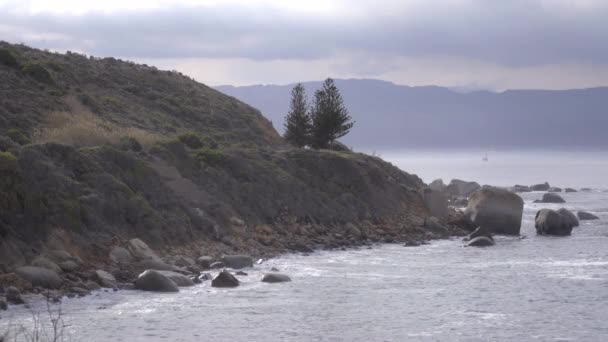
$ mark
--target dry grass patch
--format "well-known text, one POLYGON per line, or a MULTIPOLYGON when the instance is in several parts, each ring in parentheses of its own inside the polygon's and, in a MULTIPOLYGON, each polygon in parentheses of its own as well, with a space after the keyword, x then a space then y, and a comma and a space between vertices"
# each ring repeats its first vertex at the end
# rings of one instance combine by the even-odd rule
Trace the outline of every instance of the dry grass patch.
POLYGON ((96 146, 108 144, 119 144, 123 138, 128 138, 134 139, 144 146, 151 146, 162 138, 157 134, 141 129, 133 127, 121 127, 109 121, 103 119, 90 112, 84 111, 76 114, 67 112, 53 112, 48 115, 44 126, 35 132, 33 139, 35 143, 40 143, 55 142, 80 147, 96 146))

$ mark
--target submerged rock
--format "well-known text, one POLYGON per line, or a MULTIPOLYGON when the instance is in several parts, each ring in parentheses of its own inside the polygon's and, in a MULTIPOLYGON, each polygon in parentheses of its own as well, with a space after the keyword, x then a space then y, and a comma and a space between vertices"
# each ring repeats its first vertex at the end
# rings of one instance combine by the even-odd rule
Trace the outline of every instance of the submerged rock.
POLYGON ((292 279, 288 276, 280 273, 267 273, 269 274, 265 274, 261 281, 263 282, 270 283, 290 282, 291 280, 292 279))
POLYGON ((491 246, 495 245, 495 242, 491 239, 485 236, 480 236, 475 238, 468 242, 467 246, 471 247, 484 247, 491 246))
POLYGON ((477 226, 486 227, 490 233, 512 235, 519 235, 520 231, 523 212, 524 203, 522 198, 516 194, 508 190, 491 186, 485 186, 470 196, 468 206, 465 212, 466 217, 477 226))
POLYGON ((170 279, 158 271, 152 270, 147 270, 138 276, 137 280, 135 282, 135 288, 139 290, 157 292, 179 292, 178 286, 170 279))
POLYGON ((538 211, 535 218, 535 227, 538 234, 543 235, 566 236, 570 235, 573 227, 572 223, 569 218, 561 214, 556 211, 549 209, 543 209, 538 211))
POLYGON ((568 193, 572 193, 577 192, 577 190, 573 188, 565 188, 565 192, 568 193))
POLYGON ((243 255, 226 255, 222 257, 221 261, 224 263, 225 267, 236 269, 239 269, 249 267, 253 267, 253 260, 251 256, 243 255))
POLYGON ((55 289, 60 287, 63 281, 55 271, 44 268, 32 266, 26 266, 15 269, 17 270, 14 272, 24 279, 30 282, 33 286, 37 286, 47 288, 55 289))
POLYGON ((227 287, 235 287, 239 286, 240 283, 238 279, 232 274, 226 270, 224 270, 218 274, 212 281, 211 285, 214 287, 226 288, 227 287))
POLYGON ((599 218, 599 217, 593 214, 583 211, 579 211, 577 214, 579 219, 582 220, 598 220, 599 218))
POLYGON ((559 195, 555 193, 544 193, 542 199, 540 200, 533 201, 536 203, 565 203, 566 201, 559 195))
POLYGON ((493 238, 490 232, 487 228, 483 227, 479 227, 465 238, 465 241, 470 241, 478 237, 486 237, 492 240, 493 240, 493 238))

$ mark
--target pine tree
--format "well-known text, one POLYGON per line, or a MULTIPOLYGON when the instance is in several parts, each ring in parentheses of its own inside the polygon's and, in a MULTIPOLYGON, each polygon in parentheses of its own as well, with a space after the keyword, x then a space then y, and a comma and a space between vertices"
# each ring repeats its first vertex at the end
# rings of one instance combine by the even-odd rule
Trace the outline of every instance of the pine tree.
POLYGON ((349 133, 354 124, 343 101, 338 89, 332 79, 328 77, 323 84, 322 89, 316 91, 311 110, 312 126, 312 144, 314 148, 326 148, 337 139, 349 133))
POLYGON ((290 110, 286 116, 284 125, 285 129, 284 138, 292 144, 298 147, 303 147, 309 144, 311 128, 311 119, 308 113, 308 106, 304 87, 299 82, 292 90, 291 95, 290 110))

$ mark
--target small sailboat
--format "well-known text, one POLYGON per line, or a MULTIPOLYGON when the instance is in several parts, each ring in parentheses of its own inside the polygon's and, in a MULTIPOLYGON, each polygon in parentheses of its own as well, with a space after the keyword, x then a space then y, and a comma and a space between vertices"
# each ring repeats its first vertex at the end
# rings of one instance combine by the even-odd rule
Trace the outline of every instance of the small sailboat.
POLYGON ((487 154, 487 153, 482 157, 482 161, 487 162, 489 161, 487 154))

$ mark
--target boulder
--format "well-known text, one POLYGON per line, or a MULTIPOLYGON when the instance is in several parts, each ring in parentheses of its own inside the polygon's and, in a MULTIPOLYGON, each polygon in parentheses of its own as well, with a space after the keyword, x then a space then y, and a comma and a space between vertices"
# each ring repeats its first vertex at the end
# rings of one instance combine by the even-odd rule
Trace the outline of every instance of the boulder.
POLYGON ((205 273, 198 278, 203 281, 212 280, 213 278, 213 276, 209 273, 205 273))
POLYGON ((193 259, 185 256, 179 256, 175 259, 174 264, 177 266, 182 267, 186 267, 194 265, 195 263, 193 259))
POLYGON ((0 310, 4 311, 8 310, 8 306, 6 301, 2 298, 0 298, 0 310))
POLYGON ((538 211, 535 218, 535 226, 537 234, 544 235, 565 236, 570 235, 573 227, 571 221, 565 216, 561 214, 556 211, 549 209, 543 209, 538 211))
POLYGON ((64 250, 52 250, 46 253, 46 254, 49 259, 58 264, 62 262, 69 261, 77 261, 77 258, 71 255, 71 254, 64 250))
POLYGON ((442 179, 437 179, 435 180, 429 184, 429 188, 435 191, 444 192, 446 187, 442 179))
POLYGON ((72 260, 67 260, 69 261, 60 262, 58 265, 63 271, 68 272, 74 272, 78 270, 80 266, 79 265, 78 263, 72 260))
POLYGON ((558 192, 562 192, 562 189, 558 187, 551 187, 546 191, 554 193, 558 192))
POLYGON ((152 260, 161 260, 158 256, 146 243, 139 239, 135 238, 128 241, 128 249, 134 258, 141 260, 151 259, 152 260))
POLYGON ((559 195, 555 193, 545 193, 542 198, 543 199, 534 201, 534 203, 565 203, 565 200, 559 195))
POLYGON ((40 256, 33 260, 31 264, 33 266, 44 268, 51 270, 57 273, 62 273, 63 271, 57 264, 50 260, 44 257, 40 256))
POLYGON ((560 214, 565 218, 568 223, 572 225, 572 227, 578 227, 579 225, 579 221, 577 217, 572 212, 567 209, 563 208, 561 208, 556 211, 560 214))
POLYGON ((468 242, 467 246, 480 247, 484 247, 491 246, 495 245, 495 242, 491 239, 485 236, 480 236, 473 239, 468 242))
POLYGON ((125 248, 118 246, 114 246, 110 251, 109 256, 110 260, 114 263, 119 264, 129 264, 133 262, 133 257, 130 251, 125 248))
POLYGON ((519 235, 520 231, 523 212, 524 203, 522 198, 516 194, 505 189, 491 186, 485 186, 470 196, 468 205, 465 214, 469 221, 480 227, 486 227, 490 233, 510 235, 519 235))
POLYGON ((224 268, 225 266, 223 262, 219 261, 217 262, 215 262, 210 265, 210 268, 213 269, 217 269, 224 268))
POLYGON ((174 267, 165 263, 161 260, 157 259, 146 259, 137 263, 137 265, 140 269, 155 270, 170 271, 174 270, 174 267))
POLYGON ((157 271, 160 273, 170 279, 179 287, 185 287, 194 286, 195 284, 192 279, 182 274, 176 272, 170 271, 157 271))
POLYGON ((263 277, 261 281, 263 282, 270 283, 291 282, 291 278, 288 276, 280 273, 268 273, 263 276, 263 277))
POLYGON ((577 192, 577 190, 573 188, 565 188, 565 192, 568 193, 572 193, 577 192))
POLYGON ((456 179, 453 179, 450 183, 446 188, 446 192, 450 195, 457 197, 468 197, 476 191, 482 187, 476 182, 469 182, 456 179))
POLYGON ((84 283, 84 286, 87 290, 92 291, 101 289, 100 285, 92 281, 91 281, 84 283))
POLYGON ((0 288, 6 288, 12 286, 16 287, 22 290, 31 290, 32 286, 31 282, 28 281, 15 273, 9 273, 5 274, 0 274, 0 288))
POLYGON ((221 260, 227 268, 239 269, 249 267, 253 267, 253 260, 251 256, 243 255, 224 255, 221 260))
POLYGON ((157 292, 179 292, 178 286, 170 279, 158 271, 152 270, 147 270, 139 275, 135 283, 135 288, 139 290, 157 292))
POLYGON ((577 214, 578 218, 581 220, 598 220, 599 218, 599 217, 593 214, 587 212, 581 211, 580 210, 577 214))
POLYGON ((493 240, 493 238, 489 230, 485 227, 479 227, 465 238, 465 241, 470 241, 475 239, 475 238, 483 236, 493 240))
POLYGON ((517 193, 530 192, 533 190, 528 186, 522 185, 516 185, 512 187, 512 191, 517 193))
POLYGON ((75 294, 79 296, 80 297, 82 297, 90 294, 90 291, 84 288, 78 287, 71 287, 70 290, 70 292, 75 294))
POLYGON ((198 265, 205 269, 210 269, 213 262, 213 258, 209 256, 201 256, 196 261, 198 265))
POLYGON ((448 201, 447 196, 442 192, 428 188, 423 190, 423 200, 427 209, 429 210, 430 215, 436 217, 441 218, 445 218, 448 214, 448 201))
POLYGON ((30 282, 33 286, 37 286, 47 288, 55 289, 60 287, 63 281, 55 271, 40 267, 30 266, 26 266, 15 269, 17 270, 14 272, 24 279, 30 282))
POLYGON ((236 277, 226 270, 224 270, 218 274, 212 281, 211 285, 213 286, 211 287, 218 287, 222 288, 227 287, 235 287, 239 286, 240 282, 239 281, 236 277))
POLYGON ((19 289, 13 286, 11 286, 5 289, 5 296, 8 303, 16 305, 24 304, 25 302, 23 298, 21 297, 21 293, 19 289))
POLYGON ((533 191, 545 191, 549 190, 550 186, 548 182, 546 182, 542 184, 537 184, 530 186, 530 189, 533 191))
POLYGON ((111 274, 105 271, 101 270, 96 270, 95 273, 95 277, 98 282, 102 287, 109 288, 116 288, 117 284, 115 277, 111 274))

